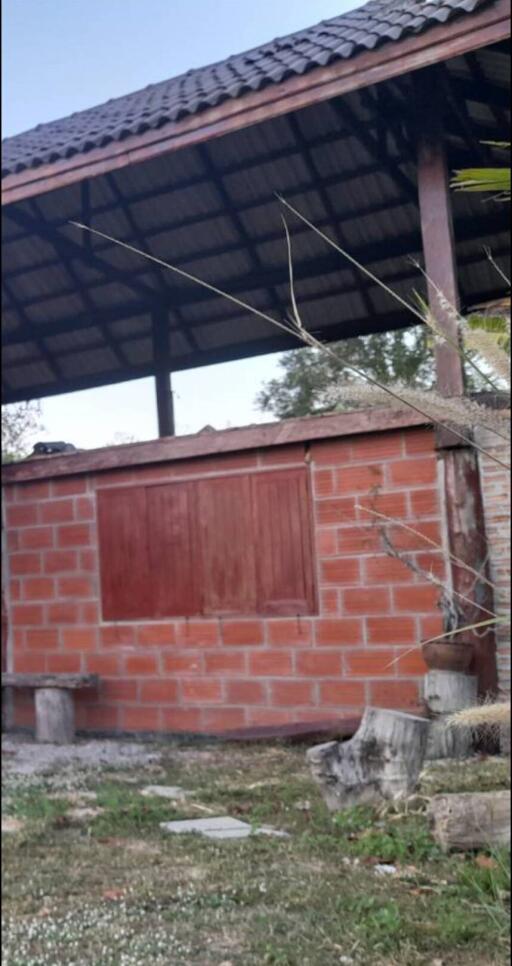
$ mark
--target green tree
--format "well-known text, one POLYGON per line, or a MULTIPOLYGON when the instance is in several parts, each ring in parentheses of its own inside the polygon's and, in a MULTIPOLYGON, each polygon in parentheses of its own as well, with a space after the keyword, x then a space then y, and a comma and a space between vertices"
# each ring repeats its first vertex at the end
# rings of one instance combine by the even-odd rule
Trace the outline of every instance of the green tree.
POLYGON ((434 380, 434 366, 427 327, 419 326, 410 329, 376 334, 342 341, 331 346, 334 355, 312 348, 299 349, 284 353, 279 364, 283 375, 265 384, 256 398, 256 404, 261 411, 270 412, 279 419, 284 419, 328 412, 339 408, 339 402, 336 398, 335 389, 354 382, 354 378, 346 368, 349 363, 363 370, 382 384, 402 382, 411 387, 431 387, 434 380))
POLYGON ((1 419, 2 425, 2 463, 12 462, 23 458, 29 454, 34 441, 33 436, 43 429, 41 422, 41 409, 39 401, 30 401, 17 404, 13 404, 2 407, 1 419))

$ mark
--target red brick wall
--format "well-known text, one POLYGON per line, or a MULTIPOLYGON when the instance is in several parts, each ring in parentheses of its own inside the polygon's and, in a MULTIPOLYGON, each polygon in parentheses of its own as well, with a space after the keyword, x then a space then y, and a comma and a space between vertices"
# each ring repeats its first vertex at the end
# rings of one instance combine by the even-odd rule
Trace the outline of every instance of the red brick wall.
MULTIPOLYGON (((96 672, 102 677, 99 692, 78 697, 78 727, 95 730, 209 732, 246 726, 325 718, 373 704, 391 707, 417 706, 423 665, 419 649, 408 653, 421 639, 441 631, 437 589, 385 554, 372 518, 356 505, 367 505, 406 523, 429 539, 441 543, 436 461, 432 432, 427 429, 408 429, 288 446, 45 481, 8 485, 5 490, 9 572, 9 611, 14 671, 96 672), (101 487, 151 480, 262 469, 305 462, 311 466, 319 614, 310 618, 175 620, 152 622, 102 623, 99 589, 95 491, 101 487)), ((392 540, 426 569, 443 575, 442 555, 416 534, 395 527, 392 540)), ((16 725, 31 722, 31 700, 16 700, 16 725)))

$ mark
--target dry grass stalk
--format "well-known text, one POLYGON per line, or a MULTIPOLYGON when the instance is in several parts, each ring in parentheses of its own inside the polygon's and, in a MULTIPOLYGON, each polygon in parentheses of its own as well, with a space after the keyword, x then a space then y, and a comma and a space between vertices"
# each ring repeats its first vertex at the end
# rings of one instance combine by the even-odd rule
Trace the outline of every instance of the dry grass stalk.
POLYGON ((467 329, 464 334, 465 343, 480 356, 485 363, 489 365, 503 382, 508 386, 510 385, 510 359, 508 355, 499 345, 494 334, 481 329, 467 329))
POLYGON ((506 702, 484 703, 480 705, 461 710, 450 716, 448 724, 452 727, 475 729, 485 725, 486 726, 500 728, 510 725, 511 711, 511 706, 510 701, 506 702))

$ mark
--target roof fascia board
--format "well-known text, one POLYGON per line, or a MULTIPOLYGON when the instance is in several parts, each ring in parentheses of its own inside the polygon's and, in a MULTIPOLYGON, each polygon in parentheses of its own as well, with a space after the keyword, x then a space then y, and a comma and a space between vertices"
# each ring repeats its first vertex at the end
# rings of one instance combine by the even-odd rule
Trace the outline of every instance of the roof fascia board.
POLYGON ((511 0, 498 0, 495 4, 478 13, 459 18, 448 24, 436 26, 419 35, 394 44, 389 42, 374 50, 265 88, 175 123, 166 125, 159 130, 130 137, 127 142, 117 143, 61 161, 7 176, 2 182, 2 205, 10 204, 133 164, 140 163, 185 147, 189 147, 263 121, 450 59, 510 38, 511 0))
POLYGON ((6 465, 2 467, 2 486, 58 477, 170 462, 206 456, 217 456, 238 451, 288 445, 362 434, 390 431, 429 425, 426 419, 411 411, 399 411, 387 408, 379 408, 315 417, 311 417, 188 436, 169 437, 157 440, 36 459, 6 465))

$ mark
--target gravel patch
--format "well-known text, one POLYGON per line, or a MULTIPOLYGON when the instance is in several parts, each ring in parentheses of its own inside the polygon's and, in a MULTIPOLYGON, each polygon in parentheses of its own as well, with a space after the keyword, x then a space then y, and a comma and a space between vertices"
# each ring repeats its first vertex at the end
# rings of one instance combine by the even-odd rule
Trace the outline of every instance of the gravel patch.
POLYGON ((128 769, 138 767, 145 767, 160 760, 161 753, 152 746, 137 743, 111 740, 92 740, 78 741, 74 744, 67 746, 37 743, 10 736, 2 738, 2 748, 3 768, 6 774, 14 774, 22 776, 32 776, 52 773, 61 768, 77 766, 83 769, 95 769, 107 767, 114 769, 128 769))

